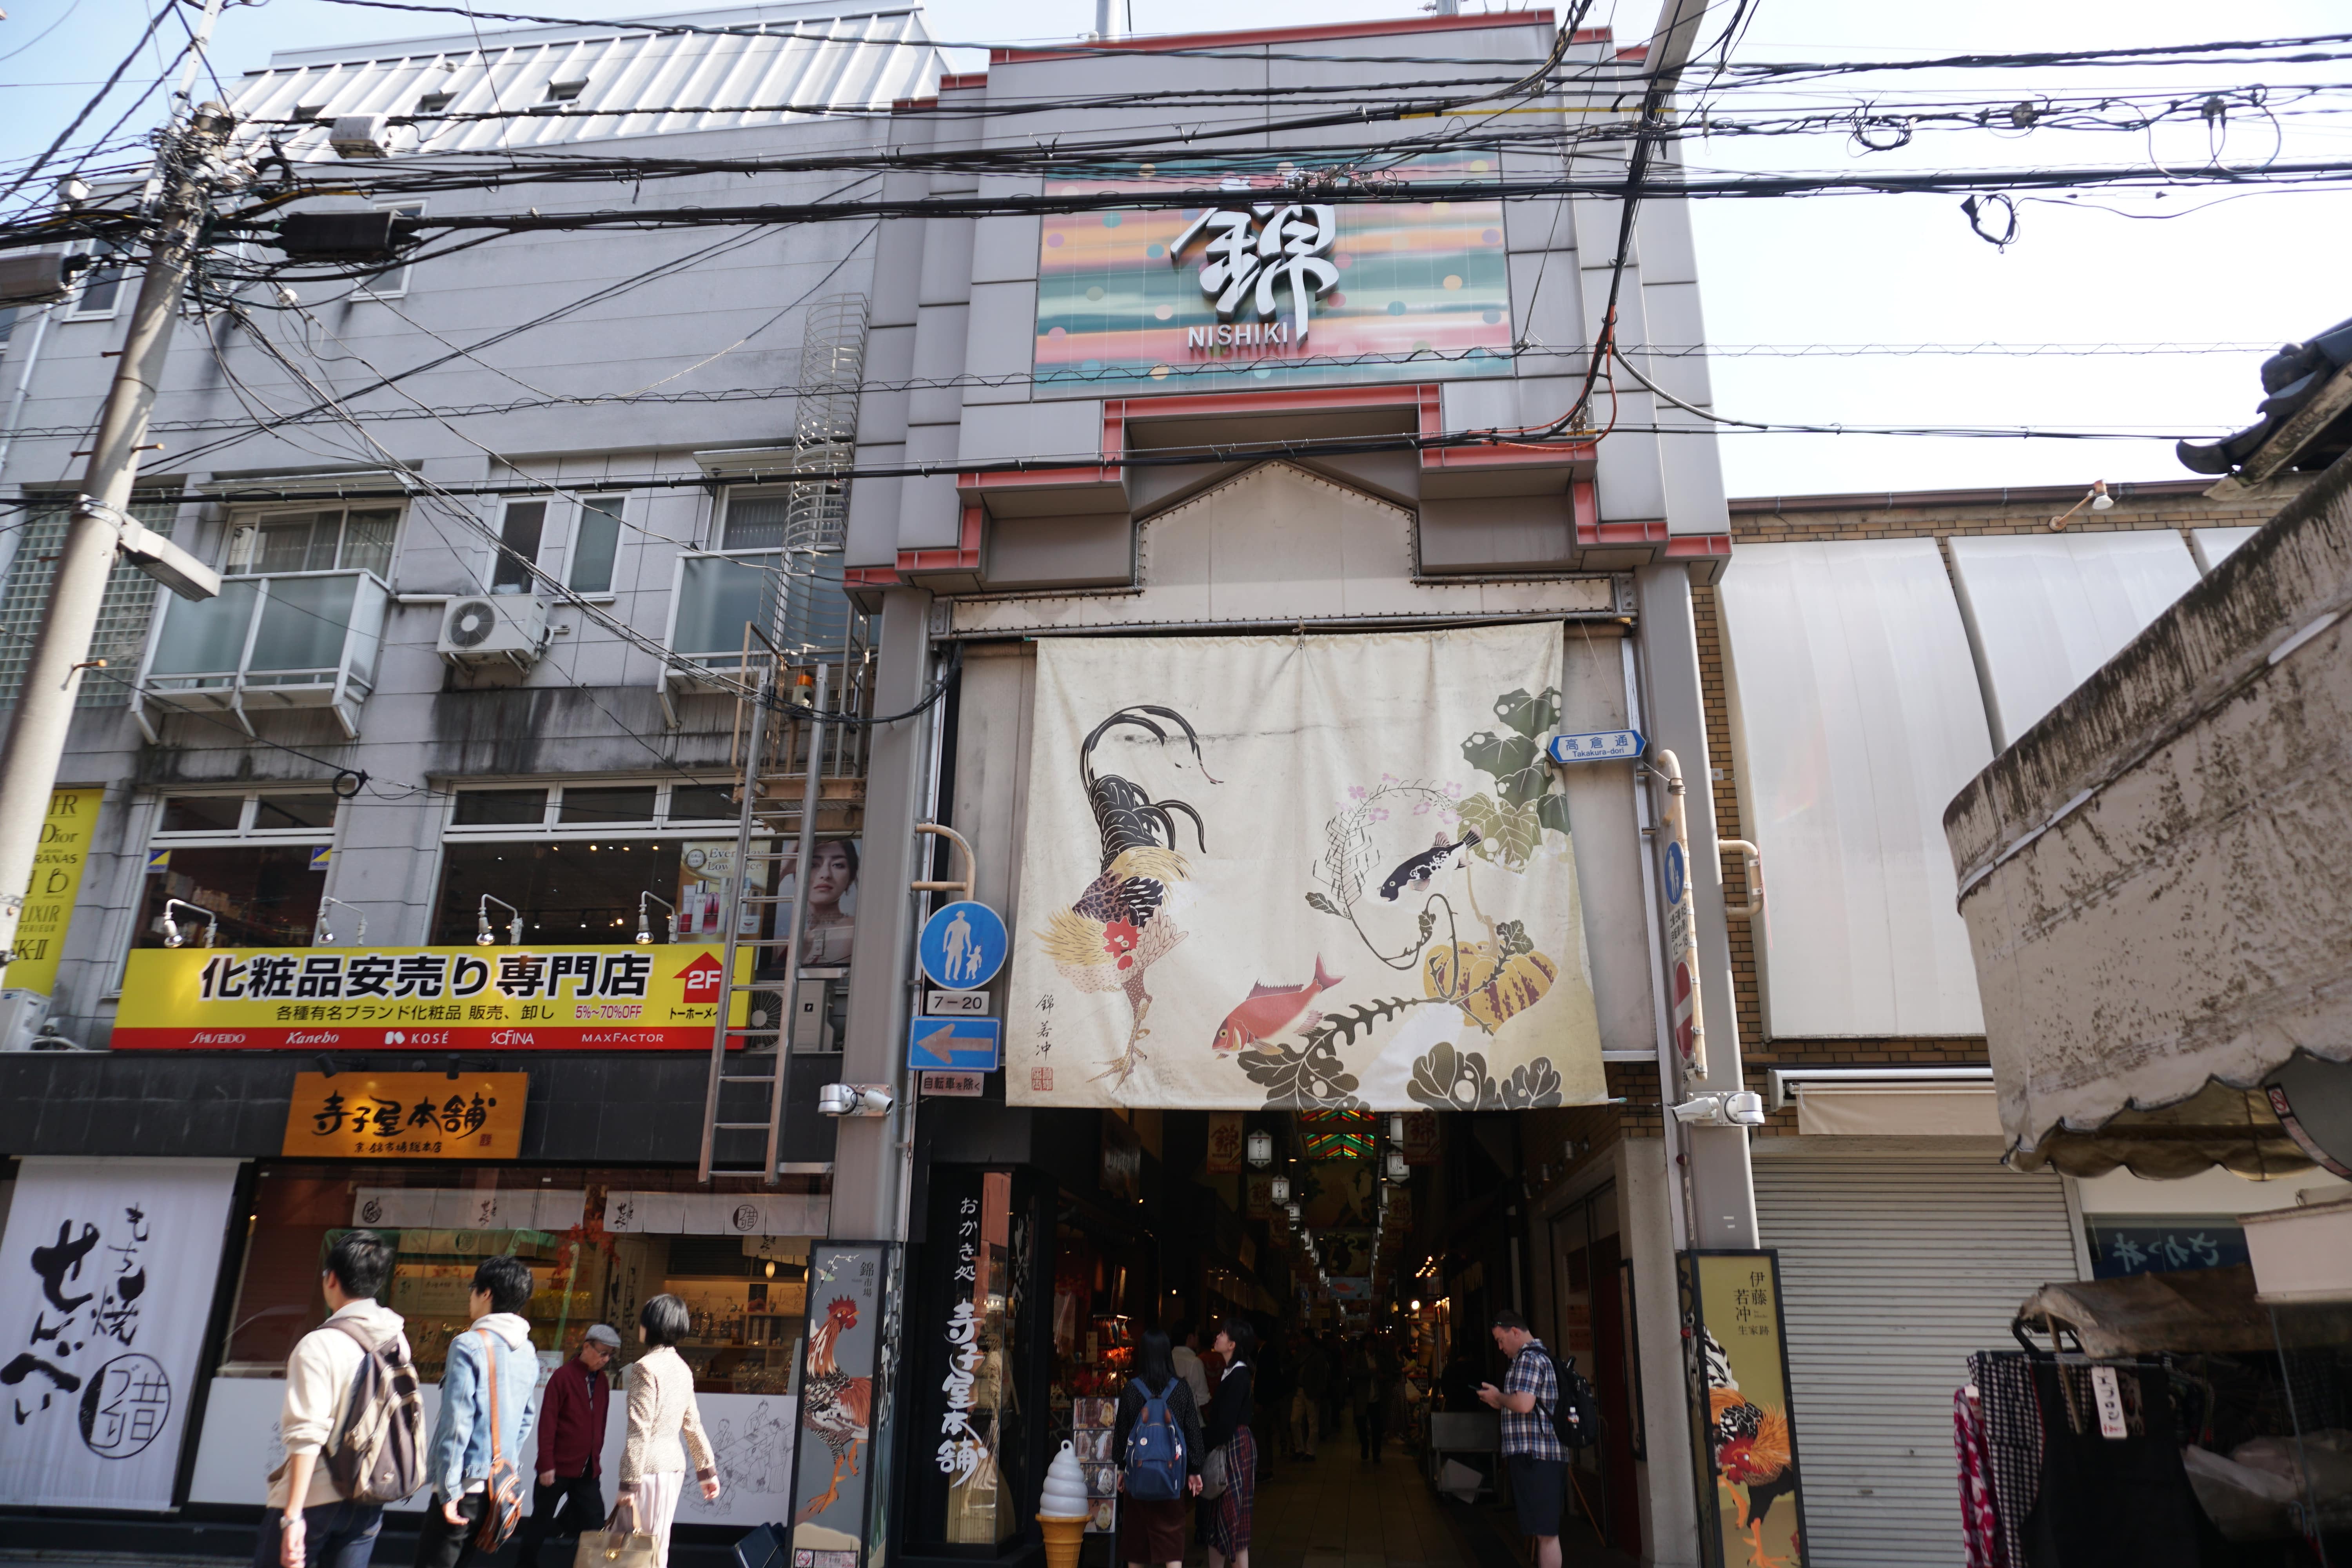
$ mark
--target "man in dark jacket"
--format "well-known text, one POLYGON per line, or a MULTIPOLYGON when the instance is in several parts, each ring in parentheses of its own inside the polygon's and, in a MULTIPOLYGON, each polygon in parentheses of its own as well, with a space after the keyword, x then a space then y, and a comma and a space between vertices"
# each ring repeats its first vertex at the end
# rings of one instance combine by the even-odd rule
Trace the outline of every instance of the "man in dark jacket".
POLYGON ((601 1487, 601 1452, 606 1436, 610 1388, 604 1371, 619 1351, 619 1335, 611 1326, 597 1323, 585 1332, 578 1354, 550 1374, 540 1415, 536 1485, 531 1513, 520 1527, 517 1568, 540 1568, 541 1547, 560 1527, 568 1537, 602 1527, 608 1512, 601 1487))

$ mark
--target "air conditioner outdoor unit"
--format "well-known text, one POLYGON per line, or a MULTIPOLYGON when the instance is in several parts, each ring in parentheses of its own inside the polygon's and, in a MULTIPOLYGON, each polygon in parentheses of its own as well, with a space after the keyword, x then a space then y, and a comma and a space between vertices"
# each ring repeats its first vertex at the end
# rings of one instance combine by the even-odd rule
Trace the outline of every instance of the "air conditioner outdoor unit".
POLYGON ((475 665, 504 660, 526 670, 540 658, 548 637, 548 605, 544 600, 524 595, 481 595, 452 598, 446 605, 436 650, 452 664, 475 665))

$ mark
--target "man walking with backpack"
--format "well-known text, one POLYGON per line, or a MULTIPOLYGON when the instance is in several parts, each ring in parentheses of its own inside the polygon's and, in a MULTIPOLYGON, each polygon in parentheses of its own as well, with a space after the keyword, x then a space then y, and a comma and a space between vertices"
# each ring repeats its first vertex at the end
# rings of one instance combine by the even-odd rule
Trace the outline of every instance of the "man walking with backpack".
POLYGON ((255 1568, 367 1568, 381 1525, 386 1472, 396 1477, 404 1461, 411 1488, 418 1475, 421 1411, 403 1319, 373 1300, 389 1279, 395 1248, 371 1230, 347 1232, 329 1252, 320 1283, 330 1314, 324 1324, 302 1337, 290 1357, 279 1423, 286 1460, 272 1475, 255 1557, 255 1568))
POLYGON ((1559 1400, 1559 1382, 1550 1355, 1519 1312, 1506 1307, 1494 1314, 1493 1340, 1511 1361, 1502 1389, 1485 1382, 1477 1391, 1481 1402, 1500 1414, 1501 1447, 1523 1534, 1537 1539, 1536 1568, 1561 1568, 1559 1533, 1566 1487, 1566 1454, 1552 1420, 1559 1400))
POLYGON ((426 1478, 434 1487, 420 1532, 415 1568, 462 1568, 478 1552, 494 1552, 506 1543, 520 1517, 522 1501, 522 1443, 531 1425, 530 1397, 537 1381, 538 1364, 523 1313, 533 1291, 530 1267, 512 1255, 487 1258, 477 1268, 470 1295, 471 1328, 451 1339, 441 1381, 441 1405, 430 1449, 426 1478))

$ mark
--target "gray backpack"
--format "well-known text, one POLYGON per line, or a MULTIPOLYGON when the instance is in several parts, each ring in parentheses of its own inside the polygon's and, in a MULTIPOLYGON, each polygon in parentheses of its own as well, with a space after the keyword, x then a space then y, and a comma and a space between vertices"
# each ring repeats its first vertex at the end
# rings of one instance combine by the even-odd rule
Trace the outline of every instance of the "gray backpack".
POLYGON ((323 1457, 326 1470, 340 1494, 353 1502, 391 1503, 413 1495, 425 1482, 425 1446, 419 1382, 398 1331, 376 1341, 352 1321, 341 1319, 331 1324, 360 1344, 363 1354, 351 1389, 343 1421, 329 1438, 323 1457))

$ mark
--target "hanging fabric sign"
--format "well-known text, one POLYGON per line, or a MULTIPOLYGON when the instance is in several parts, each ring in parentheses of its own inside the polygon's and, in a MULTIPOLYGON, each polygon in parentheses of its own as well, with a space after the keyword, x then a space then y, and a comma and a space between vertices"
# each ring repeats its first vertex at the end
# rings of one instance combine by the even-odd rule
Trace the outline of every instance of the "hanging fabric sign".
POLYGON ((1599 1101, 1605 1093, 1566 797, 1540 749, 1559 719, 1560 628, 1539 625, 1365 636, 1047 640, 1038 647, 1034 751, 1007 1039, 1008 1098, 1023 1105, 1207 1108, 1514 1109, 1599 1101))
POLYGON ((235 1184, 237 1162, 52 1159, 28 1156, 21 1163, 0 1253, 0 1503, 144 1510, 168 1510, 235 1184))

